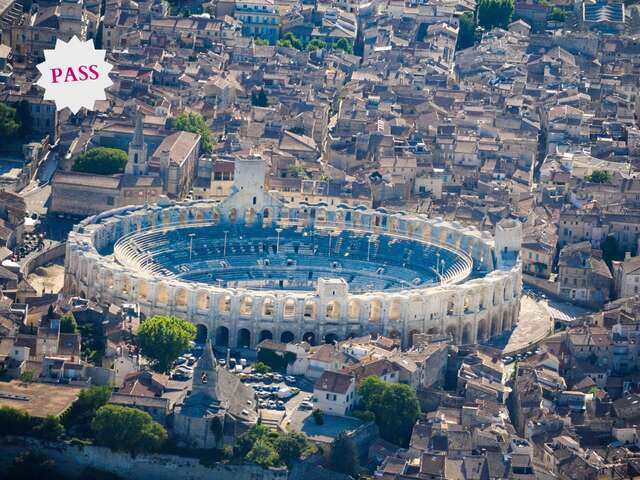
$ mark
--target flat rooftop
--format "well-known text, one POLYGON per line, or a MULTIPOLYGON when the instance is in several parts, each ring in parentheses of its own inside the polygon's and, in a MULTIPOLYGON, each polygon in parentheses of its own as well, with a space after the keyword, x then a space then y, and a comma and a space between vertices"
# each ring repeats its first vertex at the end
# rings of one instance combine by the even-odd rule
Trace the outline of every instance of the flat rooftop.
POLYGON ((81 388, 67 385, 36 383, 26 384, 18 380, 13 380, 9 382, 0 382, 0 406, 6 406, 18 409, 37 417, 44 417, 50 415, 57 416, 64 412, 78 397, 81 388), (18 395, 28 399, 23 400, 6 398, 6 394, 18 395))

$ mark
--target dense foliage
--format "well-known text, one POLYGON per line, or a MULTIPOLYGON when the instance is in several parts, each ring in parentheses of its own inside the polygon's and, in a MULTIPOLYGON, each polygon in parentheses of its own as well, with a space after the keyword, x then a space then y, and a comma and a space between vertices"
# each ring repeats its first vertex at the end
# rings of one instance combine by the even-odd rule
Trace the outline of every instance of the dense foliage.
POLYGON ((25 140, 31 135, 33 122, 29 101, 22 100, 13 107, 0 102, 0 140, 8 142, 16 137, 19 139, 25 140))
POLYGON ((359 464, 356 447, 352 439, 344 432, 340 432, 333 442, 332 441, 329 465, 332 470, 354 477, 356 477, 359 469, 359 464))
POLYGON ((251 105, 258 107, 268 107, 268 99, 265 91, 261 88, 260 90, 254 91, 251 94, 251 105))
POLYGON ((76 159, 73 166, 73 170, 77 172, 101 175, 111 175, 119 173, 123 173, 128 159, 127 153, 121 149, 102 147, 96 147, 85 152, 79 155, 76 159))
POLYGON ((175 130, 191 132, 200 135, 201 149, 202 153, 210 153, 213 148, 213 142, 210 130, 204 118, 198 113, 191 112, 189 113, 182 113, 172 119, 171 128, 175 130))
POLYGON ((81 391, 78 398, 62 416, 62 421, 64 425, 71 433, 85 438, 92 436, 91 424, 99 408, 107 404, 110 398, 112 389, 108 386, 92 386, 81 391))
POLYGON ((471 47, 474 45, 476 38, 476 27, 473 14, 472 12, 466 12, 460 17, 459 24, 459 30, 456 49, 460 50, 471 47))
POLYGON ((282 352, 276 351, 266 348, 261 348, 258 350, 257 359, 258 361, 267 365, 272 369, 277 371, 286 372, 287 365, 292 364, 296 359, 296 355, 292 352, 282 352))
POLYGON ((294 432, 271 432, 265 427, 261 425, 255 425, 237 438, 233 446, 233 453, 234 457, 256 463, 265 467, 274 466, 285 466, 290 467, 297 461, 313 452, 316 448, 302 434, 294 432))
POLYGON ((146 320, 142 323, 138 332, 137 342, 142 354, 153 362, 154 368, 160 372, 167 372, 175 360, 190 347, 190 342, 194 340, 196 336, 196 327, 191 323, 173 316, 169 316, 157 315, 146 320))
POLYGON ((49 416, 44 418, 32 417, 29 413, 10 407, 0 407, 0 435, 22 435, 31 436, 47 440, 56 440, 62 437, 65 432, 64 428, 57 417, 49 416))
POLYGON ((477 3, 477 16, 478 24, 487 30, 489 30, 495 27, 506 29, 511 22, 514 10, 514 0, 479 0, 477 3))
POLYGON ((300 50, 304 49, 302 41, 297 38, 293 33, 287 32, 278 40, 277 45, 280 47, 294 48, 295 49, 300 50))
POLYGON ((608 171, 600 170, 594 170, 591 175, 586 177, 587 180, 593 183, 597 183, 601 184, 608 183, 611 179, 611 175, 608 171))
POLYGON ((50 480, 62 480, 64 477, 55 470, 55 462, 42 454, 31 451, 25 451, 16 456, 6 472, 5 480, 45 479, 50 480))
POLYGON ((420 414, 420 406, 414 390, 407 385, 386 383, 377 377, 371 376, 363 381, 358 390, 361 399, 362 409, 373 413, 381 435, 384 439, 402 446, 408 445, 413 427, 420 414))
POLYGON ((97 443, 115 450, 120 450, 132 453, 138 453, 157 450, 163 445, 167 438, 167 433, 164 427, 153 420, 149 414, 138 409, 108 404, 99 408, 91 424, 97 443))
POLYGON ((76 333, 78 330, 78 326, 75 318, 72 313, 69 312, 64 314, 60 320, 60 333, 76 333))

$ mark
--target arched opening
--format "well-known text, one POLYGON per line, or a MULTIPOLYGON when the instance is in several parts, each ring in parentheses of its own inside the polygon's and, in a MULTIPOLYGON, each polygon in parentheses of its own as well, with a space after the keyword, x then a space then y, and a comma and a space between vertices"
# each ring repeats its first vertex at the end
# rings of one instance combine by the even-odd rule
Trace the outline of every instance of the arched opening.
POLYGON ((449 297, 447 305, 447 315, 454 315, 455 303, 455 298, 456 297, 453 296, 449 297))
POLYGON ((289 331, 286 331, 281 334, 280 341, 283 343, 290 343, 294 341, 294 335, 293 333, 289 331))
POLYGON ((360 312, 360 306, 358 301, 356 300, 351 300, 348 304, 348 318, 351 320, 358 320, 360 312))
POLYGON ((210 306, 210 302, 209 295, 208 293, 204 291, 200 291, 197 295, 197 299, 196 303, 197 305, 197 309, 202 310, 208 310, 210 306))
POLYGON ((401 301, 398 299, 393 299, 390 304, 389 311, 389 320, 393 321, 397 321, 400 320, 401 312, 401 301))
POLYGON ((232 208, 229 212, 229 222, 231 223, 235 223, 237 219, 237 210, 236 208, 232 208))
POLYGON ((238 331, 237 344, 237 348, 246 348, 246 349, 250 348, 251 344, 251 334, 249 330, 245 328, 243 328, 238 331))
POLYGON ((213 209, 212 212, 212 223, 217 224, 219 223, 220 219, 220 214, 218 210, 217 209, 213 209))
POLYGON ((446 335, 448 335, 454 342, 457 341, 457 329, 455 325, 451 325, 446 328, 446 335))
POLYGON ((176 293, 176 306, 180 308, 186 308, 187 304, 187 293, 186 289, 185 289, 180 288, 176 293))
POLYGON ((311 332, 306 332, 303 336, 302 340, 313 346, 316 345, 316 338, 315 333, 311 332))
POLYGON ((327 344, 332 344, 336 342, 337 342, 338 338, 337 334, 333 333, 327 333, 324 338, 324 342, 327 344))
POLYGON ((430 335, 435 335, 439 334, 439 328, 435 327, 432 327, 428 329, 426 333, 430 335))
POLYGON ((249 225, 253 225, 254 221, 255 223, 256 214, 255 210, 252 208, 247 208, 245 212, 245 224, 249 225))
POLYGON ((293 318, 295 315, 295 311, 296 303, 295 299, 291 298, 287 298, 284 303, 283 316, 285 318, 293 318))
POLYGON ((464 299, 464 313, 467 314, 472 313, 472 309, 470 297, 469 296, 465 296, 464 299))
POLYGON ((275 306, 274 301, 272 298, 266 298, 263 303, 263 313, 262 311, 263 316, 268 318, 273 316, 275 306))
POLYGON ((487 332, 486 322, 483 318, 478 324, 477 333, 477 341, 480 342, 486 340, 487 332))
POLYGON ((231 296, 229 295, 225 295, 220 298, 218 305, 218 309, 220 313, 229 313, 231 309, 231 296))
POLYGON ((147 282, 143 280, 141 280, 138 285, 139 285, 139 298, 144 301, 146 301, 149 299, 149 295, 150 291, 149 286, 147 282))
POLYGON ((246 296, 242 298, 240 306, 240 315, 246 317, 250 316, 252 312, 253 308, 253 297, 249 296, 246 296))
POLYGON ((339 318, 340 312, 340 306, 338 302, 336 301, 332 301, 327 304, 326 311, 326 317, 329 319, 336 320, 339 318))
POLYGON ((462 332, 462 337, 461 341, 463 345, 473 343, 473 339, 472 330, 471 324, 468 323, 464 325, 462 332))
POLYGON ((369 309, 369 322, 380 322, 382 314, 382 305, 380 300, 375 299, 370 302, 369 309))
POLYGON ((223 326, 219 326, 216 330, 215 341, 215 345, 219 347, 229 347, 229 331, 227 327, 223 326))
POLYGON ((498 320, 497 316, 494 316, 492 319, 490 327, 490 335, 491 337, 495 336, 498 328, 498 320))
POLYGON ((85 299, 86 299, 86 294, 82 289, 80 292, 80 298, 85 299))
POLYGON ((304 310, 303 315, 305 319, 315 319, 316 317, 316 302, 312 300, 306 300, 304 304, 304 310))
POLYGON ((511 324, 510 317, 507 311, 505 311, 504 313, 503 311, 502 322, 502 328, 498 329, 498 333, 499 333, 503 330, 510 330, 511 328, 511 324))
POLYGON ((259 338, 259 342, 261 342, 264 340, 271 340, 273 339, 273 335, 271 331, 267 330, 262 330, 260 333, 259 338))
POLYGON ((122 293, 126 295, 129 293, 131 289, 129 280, 127 276, 123 276, 121 282, 122 289, 122 293))
POLYGON ((205 343, 208 337, 208 330, 206 326, 202 324, 199 324, 196 326, 197 330, 195 341, 197 343, 205 343))
POLYGON ((168 303, 168 291, 166 286, 162 283, 160 283, 157 290, 157 303, 163 305, 167 305, 168 303))

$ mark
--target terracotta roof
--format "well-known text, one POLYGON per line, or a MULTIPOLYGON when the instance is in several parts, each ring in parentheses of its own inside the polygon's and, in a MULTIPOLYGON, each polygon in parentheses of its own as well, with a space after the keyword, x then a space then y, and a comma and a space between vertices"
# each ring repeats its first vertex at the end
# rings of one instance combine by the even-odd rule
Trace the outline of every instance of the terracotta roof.
POLYGON ((317 382, 315 388, 325 391, 341 394, 346 393, 354 381, 353 377, 349 374, 339 372, 325 371, 317 382))

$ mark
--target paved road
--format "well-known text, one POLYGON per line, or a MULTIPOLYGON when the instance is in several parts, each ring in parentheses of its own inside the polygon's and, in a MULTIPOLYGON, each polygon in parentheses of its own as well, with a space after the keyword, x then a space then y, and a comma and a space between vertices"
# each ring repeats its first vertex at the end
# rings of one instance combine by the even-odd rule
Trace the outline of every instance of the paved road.
POLYGON ((553 324, 550 313, 540 303, 533 298, 527 295, 523 295, 521 299, 521 305, 519 319, 518 323, 508 340, 503 352, 507 355, 527 348, 543 339, 552 332, 553 324))

